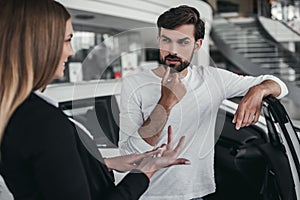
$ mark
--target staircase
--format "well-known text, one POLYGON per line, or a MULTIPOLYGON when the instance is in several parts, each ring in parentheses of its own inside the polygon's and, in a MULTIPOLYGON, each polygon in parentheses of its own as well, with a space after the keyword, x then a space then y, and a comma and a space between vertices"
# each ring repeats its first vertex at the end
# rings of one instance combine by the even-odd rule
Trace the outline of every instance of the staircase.
POLYGON ((296 102, 300 102, 300 60, 298 55, 285 49, 280 43, 278 43, 269 35, 256 18, 249 18, 231 19, 218 18, 214 19, 211 37, 219 51, 225 56, 227 60, 244 73, 256 76, 262 74, 271 74, 277 76, 287 84, 290 92, 289 96, 296 102))

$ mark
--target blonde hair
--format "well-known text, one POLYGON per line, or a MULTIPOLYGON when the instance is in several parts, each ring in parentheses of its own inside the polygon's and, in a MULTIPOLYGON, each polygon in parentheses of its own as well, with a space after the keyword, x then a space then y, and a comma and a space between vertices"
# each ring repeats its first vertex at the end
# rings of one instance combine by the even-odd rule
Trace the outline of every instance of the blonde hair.
POLYGON ((70 18, 70 15, 62 5, 52 0, 0 0, 0 56, 0 142, 6 126, 13 113, 16 109, 28 96, 33 90, 44 90, 53 78, 61 56, 64 41, 66 21, 70 18))

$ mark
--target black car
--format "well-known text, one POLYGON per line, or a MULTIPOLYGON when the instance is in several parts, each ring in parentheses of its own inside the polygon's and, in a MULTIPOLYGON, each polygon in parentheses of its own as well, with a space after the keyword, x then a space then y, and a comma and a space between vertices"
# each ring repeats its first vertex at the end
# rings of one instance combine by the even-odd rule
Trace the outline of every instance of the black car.
POLYGON ((204 199, 229 200, 295 200, 300 199, 300 167, 299 163, 300 157, 300 133, 298 128, 294 127, 288 115, 280 101, 271 96, 264 99, 263 106, 263 116, 261 116, 258 123, 241 129, 237 131, 232 123, 233 115, 237 106, 235 103, 226 100, 221 107, 219 112, 216 130, 221 129, 215 148, 215 175, 217 187, 216 193, 208 196, 204 199))

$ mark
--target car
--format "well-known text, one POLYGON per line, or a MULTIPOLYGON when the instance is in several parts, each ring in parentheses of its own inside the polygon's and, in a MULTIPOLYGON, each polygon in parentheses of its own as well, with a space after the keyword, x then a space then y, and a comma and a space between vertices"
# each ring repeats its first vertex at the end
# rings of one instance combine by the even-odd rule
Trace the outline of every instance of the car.
MULTIPOLYGON (((215 137, 217 141, 215 147, 215 176, 217 188, 217 192, 204 198, 206 199, 229 200, 241 199, 246 200, 291 200, 300 199, 300 164, 299 166, 300 155, 299 128, 295 127, 282 104, 276 98, 269 96, 264 99, 263 103, 262 114, 256 124, 241 129, 237 131, 232 121, 236 109, 238 104, 230 100, 225 100, 220 107, 217 120, 215 137)), ((120 85, 121 81, 115 81, 102 86, 116 88, 111 94, 102 96, 92 95, 91 99, 74 99, 60 103, 61 108, 69 113, 73 109, 73 113, 77 113, 74 118, 82 123, 91 131, 96 142, 101 152, 109 156, 120 155, 117 148, 119 135, 118 117, 119 113, 118 105, 119 93, 120 91, 118 86, 112 86, 115 84, 120 85), (88 109, 84 112, 74 112, 74 110, 83 109, 84 106, 88 109), (90 101, 94 105, 88 105, 90 101)), ((123 175, 117 174, 117 182, 121 179, 123 175)))
POLYGON ((220 130, 221 134, 217 135, 218 139, 215 148, 215 167, 216 193, 210 195, 204 199, 225 200, 236 200, 240 199, 247 200, 293 200, 300 199, 300 178, 299 180, 300 168, 299 161, 300 156, 299 129, 294 126, 285 109, 279 100, 271 96, 264 98, 263 104, 262 115, 257 123, 248 127, 243 128, 237 131, 232 123, 233 116, 238 104, 228 100, 224 101, 219 111, 218 120, 216 130, 220 130))
MULTIPOLYGON (((205 200, 282 200, 295 200, 300 199, 300 131, 299 127, 295 127, 282 104, 276 98, 269 96, 264 99, 263 103, 262 114, 256 124, 237 130, 232 122, 233 116, 238 105, 235 101, 229 100, 225 100, 220 107, 216 125, 215 166, 216 193, 204 197, 205 200)), ((117 81, 98 83, 92 82, 76 86, 77 91, 70 88, 74 85, 55 87, 51 87, 46 90, 46 94, 57 100, 61 109, 68 115, 85 126, 91 133, 90 137, 93 138, 103 156, 107 157, 119 155, 118 145, 119 133, 119 108, 118 106, 121 81, 117 81), (93 91, 93 94, 88 94, 81 91, 93 91), (95 88, 102 88, 101 92, 97 92, 95 88), (66 95, 66 91, 74 91, 66 95)), ((126 175, 121 173, 115 172, 116 184, 126 175)), ((0 182, 0 189, 5 190, 5 185, 0 182)))
MULTIPOLYGON (((270 96, 265 98, 263 102, 262 113, 257 123, 241 129, 237 131, 232 121, 236 109, 238 104, 231 100, 225 100, 222 104, 219 110, 216 127, 215 164, 216 193, 207 196, 205 199, 227 200, 254 200, 293 200, 300 199, 300 145, 299 128, 294 126, 283 105, 274 97, 270 96)), ((120 154, 117 147, 119 136, 119 112, 118 103, 121 81, 103 83, 101 88, 106 87, 115 88, 108 90, 112 93, 103 95, 99 93, 90 96, 90 98, 82 99, 74 99, 60 103, 60 107, 67 113, 75 113, 74 118, 82 123, 91 131, 97 145, 104 156, 115 156, 120 154), (81 109, 81 112, 75 111, 81 109), (85 106, 86 111, 83 111, 85 106)), ((117 173, 116 182, 120 181, 124 175, 117 173)))

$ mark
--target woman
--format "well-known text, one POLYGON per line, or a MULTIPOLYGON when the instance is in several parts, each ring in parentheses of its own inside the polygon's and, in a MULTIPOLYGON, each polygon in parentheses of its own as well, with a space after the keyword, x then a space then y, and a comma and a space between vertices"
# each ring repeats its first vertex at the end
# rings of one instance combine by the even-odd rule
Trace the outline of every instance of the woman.
POLYGON ((189 164, 188 160, 177 157, 183 145, 183 137, 174 150, 172 146, 171 129, 169 129, 169 142, 160 149, 147 153, 104 159, 101 156, 97 159, 85 148, 76 131, 75 125, 57 108, 48 101, 39 91, 43 91, 52 80, 63 76, 64 65, 68 58, 74 53, 70 43, 73 31, 69 14, 61 4, 51 0, 0 0, 1 9, 0 18, 0 107, 0 123, 2 174, 15 199, 63 200, 126 199, 137 199, 148 187, 149 179, 155 171, 161 168, 177 164, 189 164), (131 171, 116 187, 113 182, 112 169, 120 171, 131 171))

